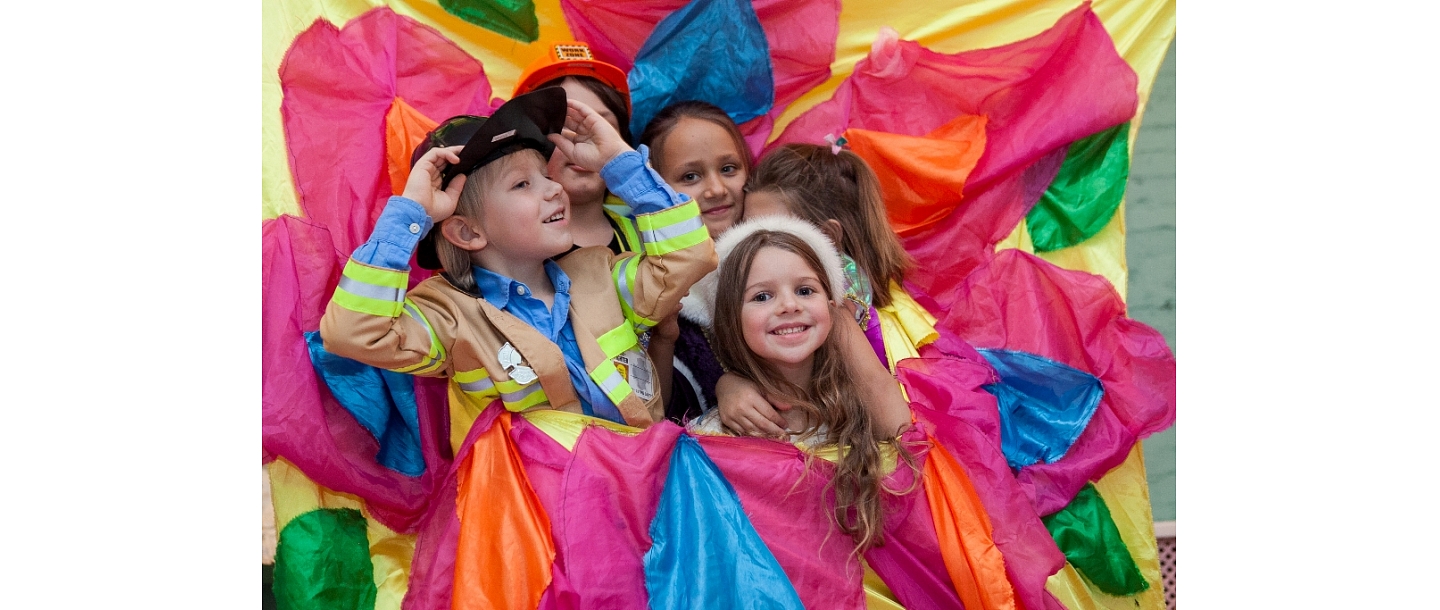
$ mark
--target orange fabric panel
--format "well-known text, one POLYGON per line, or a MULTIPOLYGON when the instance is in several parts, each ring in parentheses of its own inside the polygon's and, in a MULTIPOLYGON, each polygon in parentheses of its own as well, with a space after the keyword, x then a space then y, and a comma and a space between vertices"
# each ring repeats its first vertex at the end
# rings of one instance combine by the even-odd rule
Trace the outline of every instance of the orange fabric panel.
POLYGON ((388 171, 394 196, 402 194, 411 168, 410 158, 415 148, 438 123, 413 108, 403 100, 397 97, 393 102, 385 117, 385 142, 388 171))
POLYGON ((477 437, 459 469, 456 507, 461 526, 457 544, 452 608, 456 610, 534 609, 550 583, 555 552, 548 516, 531 488, 519 454, 510 438, 511 413, 501 413, 497 422, 477 437))
POLYGON ((910 136, 853 128, 845 130, 844 135, 851 150, 863 158, 877 174, 884 199, 889 221, 893 229, 902 236, 913 234, 945 218, 960 204, 966 180, 982 155, 986 144, 985 127, 988 121, 985 116, 961 115, 923 137, 910 136))
POLYGON ((977 494, 964 470, 940 444, 934 442, 924 466, 924 488, 930 508, 945 565, 964 607, 970 610, 1022 610, 1006 573, 1003 556, 992 539, 992 526, 977 494))

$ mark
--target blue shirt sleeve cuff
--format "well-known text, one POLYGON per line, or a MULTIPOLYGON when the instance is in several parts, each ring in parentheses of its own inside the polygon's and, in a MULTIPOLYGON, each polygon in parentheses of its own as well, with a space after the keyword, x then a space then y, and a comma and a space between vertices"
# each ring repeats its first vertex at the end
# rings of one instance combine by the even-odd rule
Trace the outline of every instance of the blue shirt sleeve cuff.
POLYGON ((377 267, 408 271, 410 259, 419 241, 434 226, 428 214, 419 203, 401 196, 392 196, 378 220, 369 240, 353 253, 352 258, 358 262, 377 267))
POLYGON ((601 170, 601 176, 605 181, 610 192, 629 204, 637 215, 657 212, 690 201, 689 197, 672 189, 649 164, 649 146, 641 145, 638 150, 624 152, 607 163, 601 170))

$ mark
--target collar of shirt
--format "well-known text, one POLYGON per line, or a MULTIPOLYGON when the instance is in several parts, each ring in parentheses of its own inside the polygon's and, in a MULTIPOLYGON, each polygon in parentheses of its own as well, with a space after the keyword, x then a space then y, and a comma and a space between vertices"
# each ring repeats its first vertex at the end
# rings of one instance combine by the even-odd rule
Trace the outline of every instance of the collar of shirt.
MULTIPOLYGON (((533 290, 522 282, 478 266, 472 267, 475 280, 482 297, 496 307, 503 310, 506 308, 512 295, 529 296, 533 298, 533 290)), ((563 294, 567 303, 570 281, 567 275, 552 260, 545 260, 544 267, 556 293, 557 299, 563 294)))
POLYGON ((568 319, 570 279, 556 263, 547 259, 543 265, 555 291, 553 306, 547 309, 543 302, 533 295, 533 290, 523 283, 498 273, 477 266, 473 267, 474 276, 482 297, 497 308, 516 315, 554 341, 568 319), (530 311, 523 312, 517 311, 517 307, 530 311), (551 315, 538 315, 542 311, 551 315))

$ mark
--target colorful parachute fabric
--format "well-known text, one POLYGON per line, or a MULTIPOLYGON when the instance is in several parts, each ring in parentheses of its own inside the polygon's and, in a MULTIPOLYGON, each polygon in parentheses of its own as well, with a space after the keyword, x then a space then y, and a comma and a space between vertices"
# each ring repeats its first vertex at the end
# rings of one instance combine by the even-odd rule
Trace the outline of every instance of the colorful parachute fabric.
POLYGON ((264 4, 263 451, 272 483, 278 532, 276 595, 282 607, 412 608, 735 607, 788 608, 1159 608, 1163 598, 1138 441, 1175 421, 1175 361, 1159 333, 1125 316, 1123 203, 1129 153, 1153 76, 1174 33, 1174 1, 988 0, 959 7, 934 1, 606 0, 268 0, 264 4), (786 142, 846 142, 880 174, 891 222, 922 269, 902 287, 910 307, 885 318, 905 348, 891 364, 912 402, 916 424, 901 440, 913 449, 914 469, 899 460, 885 482, 900 493, 886 499, 885 544, 860 555, 828 519, 830 463, 785 444, 759 439, 693 436, 666 422, 642 431, 562 413, 456 412, 443 381, 382 374, 326 355, 313 336, 347 255, 367 237, 387 198, 404 184, 410 147, 435 123, 456 114, 488 114, 512 88, 521 69, 544 50, 534 40, 586 40, 600 58, 629 70, 637 119, 673 100, 697 96, 731 111, 757 154, 786 142), (1096 261, 1067 270, 1049 261, 1096 261))

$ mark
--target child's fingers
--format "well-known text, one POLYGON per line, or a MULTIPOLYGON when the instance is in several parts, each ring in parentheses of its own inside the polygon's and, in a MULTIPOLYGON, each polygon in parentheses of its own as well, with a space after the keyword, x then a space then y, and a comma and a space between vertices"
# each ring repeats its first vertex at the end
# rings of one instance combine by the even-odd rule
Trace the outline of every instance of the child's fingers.
POLYGON ((444 192, 453 199, 457 200, 468 178, 465 174, 461 174, 454 177, 444 192))
POLYGON ((465 147, 462 145, 440 148, 441 155, 449 164, 458 164, 460 159, 459 160, 458 153, 465 147))
POLYGON ((750 434, 755 436, 778 437, 782 437, 786 435, 783 425, 778 425, 762 416, 757 413, 753 413, 746 419, 751 430, 750 434))

